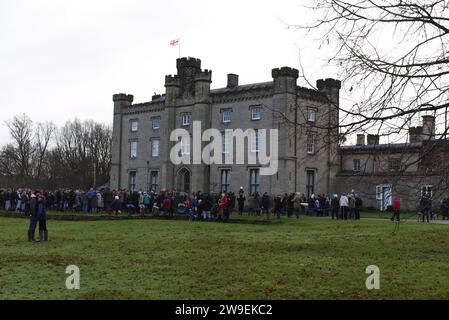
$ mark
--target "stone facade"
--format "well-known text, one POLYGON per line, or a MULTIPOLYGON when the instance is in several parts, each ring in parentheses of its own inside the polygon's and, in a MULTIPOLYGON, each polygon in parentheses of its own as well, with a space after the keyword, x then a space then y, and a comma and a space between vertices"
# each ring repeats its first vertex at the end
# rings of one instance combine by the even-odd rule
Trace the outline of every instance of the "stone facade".
MULTIPOLYGON (((165 94, 153 96, 151 101, 133 105, 133 95, 117 94, 113 95, 114 107, 112 161, 110 186, 114 189, 170 190, 187 191, 219 192, 224 189, 236 191, 242 186, 247 193, 256 190, 260 193, 267 192, 272 195, 295 191, 306 193, 332 193, 336 188, 336 179, 340 164, 338 141, 338 110, 340 82, 333 79, 317 80, 317 90, 297 86, 298 70, 286 67, 272 69, 272 80, 260 83, 240 85, 236 74, 228 74, 228 86, 211 90, 212 70, 201 70, 201 60, 193 58, 179 58, 176 64, 178 74, 165 76, 165 94), (270 175, 257 175, 261 163, 251 164, 187 164, 175 165, 170 159, 170 152, 176 142, 170 140, 170 133, 177 128, 183 128, 192 133, 192 121, 200 121, 202 129, 214 128, 223 132, 227 129, 279 129, 279 167, 277 173, 270 175), (251 118, 258 114, 260 110, 260 117, 251 118)), ((190 155, 197 152, 190 143, 190 155)), ((245 141, 245 154, 249 146, 249 141, 245 141)))
MULTIPOLYGON (((364 200, 364 206, 385 210, 394 197, 400 197, 405 210, 415 210, 419 197, 425 192, 430 192, 436 201, 447 191, 448 181, 449 145, 447 140, 436 140, 434 116, 423 116, 422 126, 409 128, 409 142, 397 144, 379 144, 379 135, 357 135, 356 145, 339 147, 338 116, 340 81, 332 79, 318 80, 316 84, 317 90, 297 86, 298 70, 288 67, 276 68, 271 71, 272 81, 240 85, 238 75, 229 73, 227 87, 211 90, 212 70, 201 70, 201 60, 193 58, 181 58, 176 61, 177 74, 165 76, 165 94, 153 96, 151 101, 133 105, 133 95, 117 94, 113 95, 114 107, 112 163, 110 184, 112 189, 172 190, 191 192, 200 190, 206 192, 236 191, 242 186, 247 193, 256 191, 273 195, 298 191, 307 195, 356 192, 364 200), (191 135, 193 121, 199 121, 203 130, 214 128, 222 132, 228 129, 278 129, 278 149, 279 165, 276 174, 255 176, 261 164, 174 164, 170 158, 170 151, 177 142, 170 140, 170 134, 177 128, 186 129, 191 135), (260 108, 260 117, 252 119, 252 108, 260 108)), ((209 142, 202 142, 200 150, 194 150, 191 142, 187 146, 191 157, 200 152, 209 142)), ((250 142, 245 140, 244 146, 246 155, 250 142)), ((234 154, 237 147, 234 140, 234 154)))

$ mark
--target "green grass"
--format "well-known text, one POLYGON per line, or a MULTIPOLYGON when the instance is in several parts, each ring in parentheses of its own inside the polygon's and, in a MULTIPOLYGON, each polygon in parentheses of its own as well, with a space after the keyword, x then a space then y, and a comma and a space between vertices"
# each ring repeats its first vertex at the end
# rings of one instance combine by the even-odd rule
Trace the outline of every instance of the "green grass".
POLYGON ((303 217, 299 220, 283 218, 268 225, 208 223, 201 222, 150 220, 100 221, 83 221, 77 222, 48 220, 50 242, 44 243, 30 243, 26 241, 27 219, 0 218, 0 299, 317 299, 321 298, 342 299, 449 299, 449 225, 423 224, 411 222, 401 223, 398 232, 394 233, 394 224, 384 220, 333 221, 326 219, 303 217), (81 273, 81 290, 66 290, 65 285, 65 267, 71 264, 79 265, 81 273), (365 268, 369 265, 378 265, 381 273, 379 290, 367 290, 365 268))

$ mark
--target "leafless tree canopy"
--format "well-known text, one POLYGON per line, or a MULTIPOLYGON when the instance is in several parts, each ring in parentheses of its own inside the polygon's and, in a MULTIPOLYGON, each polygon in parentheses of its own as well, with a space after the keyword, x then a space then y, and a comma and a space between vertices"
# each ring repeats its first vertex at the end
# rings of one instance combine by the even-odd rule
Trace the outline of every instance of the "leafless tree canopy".
POLYGON ((67 122, 63 127, 57 128, 52 122, 34 123, 27 115, 21 115, 6 123, 11 135, 12 141, 0 150, 0 186, 44 188, 75 187, 86 188, 103 184, 109 180, 111 142, 112 132, 108 126, 90 121, 82 122, 76 119, 72 122, 67 122))
POLYGON ((341 72, 340 77, 344 85, 345 94, 350 100, 340 104, 342 132, 346 134, 377 129, 381 135, 389 135, 393 133, 405 133, 405 129, 423 114, 437 115, 437 127, 446 133, 446 112, 449 105, 449 57, 448 52, 449 36, 449 2, 441 0, 420 1, 414 0, 363 0, 353 1, 331 0, 313 0, 307 9, 316 11, 319 20, 305 24, 297 25, 298 29, 306 30, 308 35, 319 38, 322 42, 321 50, 329 49, 333 53, 328 62, 336 64, 341 72))

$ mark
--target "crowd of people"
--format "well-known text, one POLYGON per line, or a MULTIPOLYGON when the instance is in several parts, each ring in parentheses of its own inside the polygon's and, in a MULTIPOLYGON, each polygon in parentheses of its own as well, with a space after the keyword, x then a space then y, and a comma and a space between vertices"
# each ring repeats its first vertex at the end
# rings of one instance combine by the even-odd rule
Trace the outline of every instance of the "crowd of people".
POLYGON ((344 194, 339 197, 335 195, 327 197, 323 195, 312 195, 308 197, 298 192, 270 197, 266 191, 261 195, 257 192, 247 196, 241 186, 236 196, 235 192, 215 193, 207 194, 200 191, 195 192, 190 195, 175 190, 158 192, 137 190, 132 191, 124 190, 112 190, 105 188, 97 190, 91 187, 88 191, 68 189, 33 191, 29 189, 0 189, 0 208, 8 212, 13 211, 23 213, 29 212, 32 195, 41 197, 45 210, 49 211, 94 213, 105 212, 112 214, 150 214, 171 216, 175 214, 187 214, 190 220, 212 220, 227 221, 229 214, 235 210, 241 215, 246 213, 250 215, 274 215, 278 217, 282 215, 298 217, 302 214, 311 216, 315 215, 320 217, 329 216, 333 219, 360 219, 360 211, 363 201, 354 193, 344 194))
MULTIPOLYGON (((209 194, 198 191, 189 195, 183 192, 172 191, 150 192, 139 190, 130 191, 126 190, 112 190, 105 188, 98 190, 91 188, 87 191, 70 189, 47 191, 42 191, 27 189, 0 189, 0 208, 8 212, 17 212, 30 215, 30 226, 28 234, 29 241, 35 241, 34 236, 35 230, 38 222, 40 240, 45 241, 48 237, 48 232, 46 226, 46 211, 97 213, 106 211, 109 215, 128 214, 151 214, 157 216, 172 216, 176 214, 183 214, 191 221, 199 220, 218 221, 224 222, 228 221, 230 214, 235 211, 239 214, 275 216, 279 218, 283 215, 288 217, 304 215, 346 220, 351 219, 359 220, 363 203, 361 198, 354 192, 346 194, 328 196, 322 195, 312 195, 308 197, 298 192, 270 197, 266 191, 262 196, 257 192, 246 197, 245 192, 241 186, 236 196, 234 192, 213 193, 209 194)), ((419 204, 423 222, 432 219, 432 199, 426 195, 422 195, 419 204)), ((390 220, 400 220, 400 199, 394 198, 392 205, 393 216, 390 220)), ((449 200, 447 196, 442 200, 441 209, 444 217, 449 220, 449 200)))

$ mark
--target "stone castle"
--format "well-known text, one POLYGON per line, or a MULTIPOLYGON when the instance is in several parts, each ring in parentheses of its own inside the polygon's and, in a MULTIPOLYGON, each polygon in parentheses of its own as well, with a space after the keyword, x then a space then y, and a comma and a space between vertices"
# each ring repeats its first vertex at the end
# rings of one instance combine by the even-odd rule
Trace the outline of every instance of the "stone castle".
MULTIPOLYGON (((329 78, 316 81, 317 91, 297 85, 298 70, 288 67, 271 69, 271 81, 240 85, 238 74, 228 74, 226 88, 211 89, 212 71, 201 68, 201 60, 193 58, 181 58, 176 60, 177 74, 165 76, 165 94, 153 96, 150 102, 134 104, 132 95, 122 93, 113 95, 114 109, 112 159, 110 185, 112 189, 174 190, 191 193, 199 190, 206 192, 238 191, 241 186, 247 194, 256 192, 274 195, 298 191, 307 195, 349 192, 353 189, 366 199, 365 205, 386 207, 391 201, 392 194, 396 189, 395 182, 391 182, 392 172, 399 172, 404 154, 422 153, 426 134, 435 136, 434 118, 426 116, 423 127, 411 128, 410 142, 402 145, 379 145, 379 136, 369 135, 367 145, 364 135, 359 135, 355 146, 340 146, 338 126, 339 122, 339 101, 340 81, 329 78), (174 164, 170 157, 170 151, 177 142, 169 140, 171 132, 180 127, 191 133, 193 121, 201 121, 202 131, 212 127, 224 133, 226 129, 278 129, 278 171, 272 175, 260 175, 261 164, 174 164), (390 164, 383 168, 379 163, 390 164)), ((246 151, 259 153, 259 146, 249 136, 244 146, 246 151)), ((182 151, 185 155, 191 155, 193 151, 190 140, 181 141, 182 151)), ((413 177, 407 181, 422 179, 422 167, 408 170, 413 177)), ((427 173, 426 181, 416 182, 428 187, 434 183, 427 173)), ((420 186, 415 192, 401 190, 409 196, 413 193, 414 197, 423 190, 420 186)), ((223 146, 223 158, 227 149, 223 146)))

